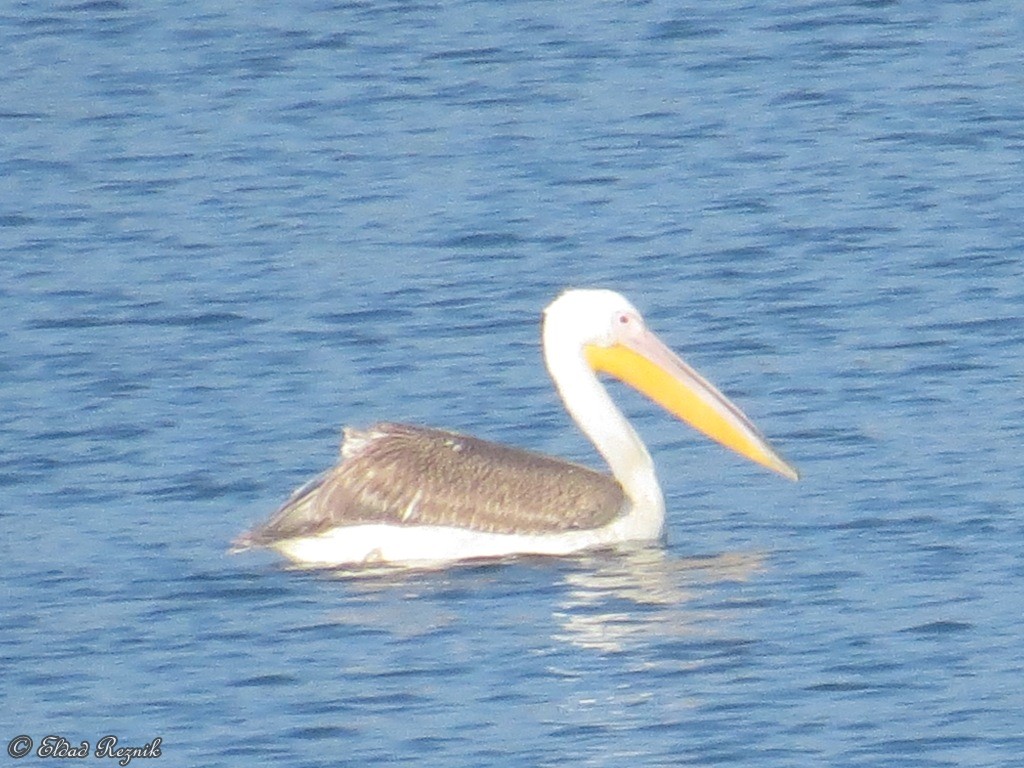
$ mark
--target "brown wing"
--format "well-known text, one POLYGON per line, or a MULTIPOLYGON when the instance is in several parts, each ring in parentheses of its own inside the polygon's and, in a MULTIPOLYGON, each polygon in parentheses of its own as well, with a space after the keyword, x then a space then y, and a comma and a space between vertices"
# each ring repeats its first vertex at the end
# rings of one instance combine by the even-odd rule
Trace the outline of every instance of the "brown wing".
POLYGON ((365 430, 346 429, 340 464, 301 487, 267 522, 236 540, 236 548, 265 545, 281 540, 318 534, 332 527, 371 523, 453 526, 494 533, 551 533, 600 527, 614 520, 626 508, 626 498, 620 485, 611 477, 572 463, 443 430, 383 422, 365 430))

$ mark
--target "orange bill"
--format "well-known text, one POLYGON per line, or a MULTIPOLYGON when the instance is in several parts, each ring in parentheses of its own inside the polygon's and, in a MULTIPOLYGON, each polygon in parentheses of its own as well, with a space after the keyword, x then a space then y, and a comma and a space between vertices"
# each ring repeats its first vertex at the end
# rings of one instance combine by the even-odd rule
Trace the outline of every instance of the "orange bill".
POLYGON ((778 455, 741 410, 648 330, 644 329, 627 339, 606 347, 591 345, 585 347, 586 358, 593 369, 613 376, 630 385, 707 436, 743 456, 792 480, 798 480, 798 472, 778 455))

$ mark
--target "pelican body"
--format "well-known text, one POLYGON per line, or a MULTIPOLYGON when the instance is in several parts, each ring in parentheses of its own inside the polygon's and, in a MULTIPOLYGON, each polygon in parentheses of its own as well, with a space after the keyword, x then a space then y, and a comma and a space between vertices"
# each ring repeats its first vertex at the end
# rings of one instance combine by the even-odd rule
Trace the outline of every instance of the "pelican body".
POLYGON ((570 415, 609 465, 611 476, 574 463, 440 429, 383 422, 364 430, 345 429, 340 463, 299 488, 267 521, 234 541, 234 552, 255 547, 271 547, 298 564, 326 567, 367 563, 426 564, 519 554, 560 555, 627 542, 657 540, 663 535, 665 506, 653 463, 645 446, 598 379, 599 372, 622 380, 701 432, 751 460, 796 481, 798 473, 775 452, 742 411, 649 331, 637 309, 620 295, 610 290, 590 289, 563 292, 544 312, 542 339, 545 364, 570 415))

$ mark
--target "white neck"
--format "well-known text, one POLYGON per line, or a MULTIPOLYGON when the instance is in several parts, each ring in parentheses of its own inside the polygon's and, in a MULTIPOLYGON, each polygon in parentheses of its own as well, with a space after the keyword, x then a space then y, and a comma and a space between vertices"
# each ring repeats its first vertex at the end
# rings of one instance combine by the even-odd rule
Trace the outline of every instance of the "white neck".
POLYGON ((553 322, 545 322, 543 345, 546 365, 567 410, 578 426, 591 441, 607 463, 613 475, 623 488, 632 505, 628 515, 632 519, 630 528, 642 532, 645 538, 656 538, 661 535, 664 523, 664 502, 651 457, 641 439, 615 404, 587 362, 581 347, 552 329, 553 322))

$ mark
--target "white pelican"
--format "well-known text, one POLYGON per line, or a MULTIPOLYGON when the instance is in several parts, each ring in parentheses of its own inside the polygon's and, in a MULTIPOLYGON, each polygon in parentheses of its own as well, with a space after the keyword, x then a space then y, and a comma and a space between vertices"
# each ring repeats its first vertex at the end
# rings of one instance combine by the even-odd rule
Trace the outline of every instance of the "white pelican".
POLYGON ((650 332, 636 308, 613 290, 567 290, 545 309, 542 329, 544 361, 568 412, 610 466, 611 477, 573 463, 439 429, 380 422, 365 430, 345 429, 340 463, 298 489, 268 521, 236 539, 233 551, 269 546, 299 564, 325 567, 361 563, 442 563, 463 559, 522 554, 560 555, 624 542, 655 540, 663 534, 665 503, 647 448, 597 379, 598 371, 617 377, 708 436, 744 456, 795 481, 798 476, 737 407, 650 332))

